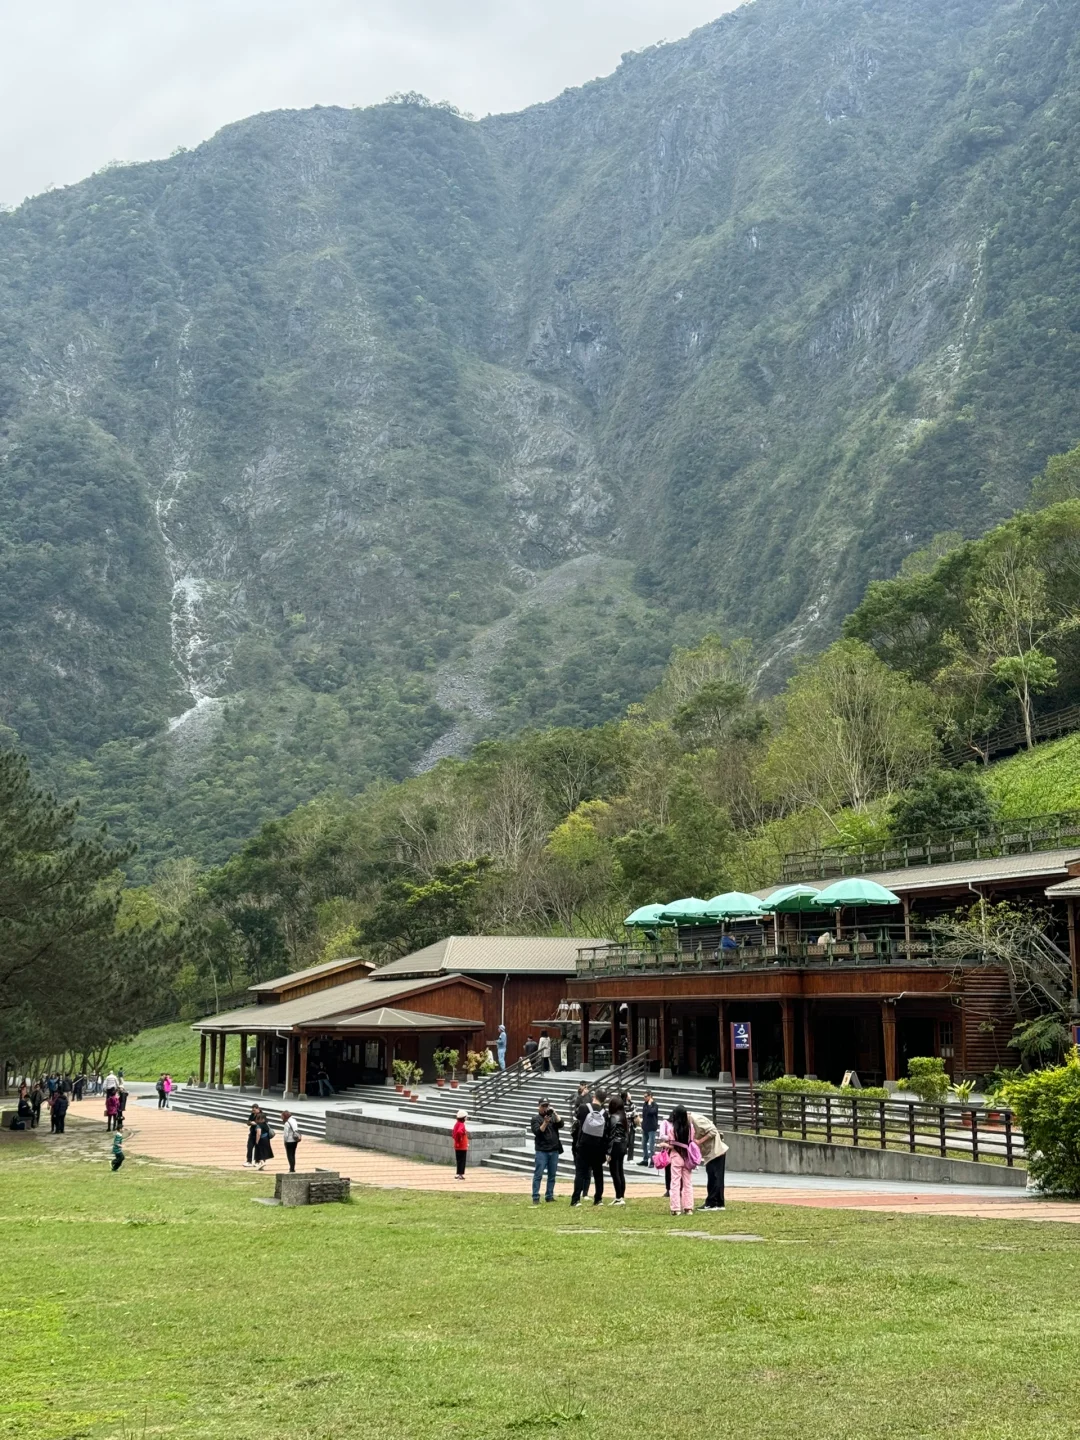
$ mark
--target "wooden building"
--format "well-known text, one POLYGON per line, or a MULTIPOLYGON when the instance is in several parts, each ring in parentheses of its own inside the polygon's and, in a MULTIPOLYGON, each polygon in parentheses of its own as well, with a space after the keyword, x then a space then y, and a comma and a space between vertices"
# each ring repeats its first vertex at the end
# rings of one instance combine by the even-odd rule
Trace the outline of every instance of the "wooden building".
POLYGON ((355 957, 331 962, 251 987, 255 1003, 230 1012, 206 1017, 192 1027, 200 1032, 200 1084, 224 1084, 225 1036, 235 1033, 241 1040, 241 1085, 255 1084, 264 1089, 283 1087, 286 1095, 314 1092, 317 1068, 325 1067, 335 1090, 359 1083, 383 1083, 395 1059, 408 1059, 421 1066, 429 1079, 434 1077, 433 1053, 438 1049, 458 1049, 463 1063, 467 1049, 495 1048, 500 1023, 507 1025, 509 1060, 521 1053, 533 1016, 553 1013, 566 995, 569 978, 576 972, 579 940, 539 937, 453 936, 378 969, 355 957))
POLYGON ((1080 895, 1080 848, 909 868, 868 876, 900 897, 898 906, 772 918, 733 925, 727 931, 690 925, 668 942, 658 933, 652 946, 613 944, 582 948, 568 997, 579 1025, 583 1065, 590 1065, 594 1023, 603 1024, 604 1065, 648 1050, 660 1074, 728 1074, 747 1059, 730 1054, 730 1024, 749 1021, 758 1077, 782 1074, 812 1075, 836 1081, 850 1068, 866 1083, 898 1080, 912 1055, 940 1055, 953 1076, 986 1074, 1017 1061, 1008 1044, 1016 1018, 1008 973, 976 950, 961 958, 942 951, 929 922, 945 914, 1003 900, 1047 911, 1046 954, 1075 1013, 1078 962, 1075 908, 1080 895))

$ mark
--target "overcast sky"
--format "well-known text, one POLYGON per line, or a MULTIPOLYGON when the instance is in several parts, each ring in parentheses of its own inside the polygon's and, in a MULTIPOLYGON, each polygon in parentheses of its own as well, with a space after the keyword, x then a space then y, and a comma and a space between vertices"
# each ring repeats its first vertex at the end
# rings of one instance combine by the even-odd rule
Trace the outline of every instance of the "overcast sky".
POLYGON ((77 180, 110 162, 156 158, 203 141, 224 124, 263 110, 324 104, 369 104, 399 90, 417 90, 478 115, 521 108, 614 69, 623 52, 682 35, 735 6, 736 0, 0 0, 0 203, 17 203, 29 194, 77 180))

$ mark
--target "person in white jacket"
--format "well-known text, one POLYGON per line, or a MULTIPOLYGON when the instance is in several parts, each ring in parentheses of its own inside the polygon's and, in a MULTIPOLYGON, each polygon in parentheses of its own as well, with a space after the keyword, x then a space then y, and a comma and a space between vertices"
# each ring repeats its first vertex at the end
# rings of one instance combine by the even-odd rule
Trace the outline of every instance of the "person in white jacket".
POLYGON ((289 1110, 283 1110, 282 1115, 283 1122, 282 1135, 290 1172, 295 1172, 295 1160, 297 1147, 301 1137, 297 1120, 289 1110))
POLYGON ((723 1136, 710 1118, 699 1113, 691 1112, 690 1118, 705 1166, 707 1185, 707 1197, 703 1209, 708 1210, 721 1210, 725 1208, 724 1178, 726 1156, 728 1149, 723 1136))

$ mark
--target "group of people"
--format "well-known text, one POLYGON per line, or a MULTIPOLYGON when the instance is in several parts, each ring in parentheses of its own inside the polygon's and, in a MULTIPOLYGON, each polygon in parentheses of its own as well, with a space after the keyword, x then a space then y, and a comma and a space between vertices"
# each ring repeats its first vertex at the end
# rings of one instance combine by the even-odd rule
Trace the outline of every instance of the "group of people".
MULTIPOLYGON (((247 1123, 248 1128, 245 1166, 263 1170, 267 1162, 275 1157, 271 1142, 274 1136, 269 1118, 256 1101, 251 1107, 247 1123)), ((281 1111, 282 1125, 282 1138, 290 1173, 295 1173, 296 1152, 302 1137, 296 1117, 288 1109, 281 1111)))
POLYGON ((158 1108, 168 1108, 170 1095, 175 1087, 170 1075, 163 1072, 159 1077, 155 1086, 158 1099, 158 1108))
MULTIPOLYGON (((615 1193, 611 1205, 625 1205, 625 1163, 633 1158, 636 1135, 641 1134, 642 1157, 637 1164, 663 1170, 672 1215, 694 1213, 693 1170, 704 1165, 707 1188, 704 1210, 724 1210, 724 1173, 727 1148, 723 1135, 710 1118, 677 1105, 666 1120, 660 1121, 659 1110, 651 1091, 647 1091, 639 1114, 628 1091, 608 1095, 601 1091, 593 1092, 584 1080, 569 1103, 573 1113, 569 1136, 575 1176, 571 1206, 579 1206, 593 1188, 593 1205, 603 1204, 605 1165, 615 1193)), ((545 1096, 531 1122, 535 1153, 532 1192, 532 1204, 539 1205, 541 1185, 545 1182, 545 1202, 553 1203, 559 1153, 564 1153, 563 1118, 545 1096)))

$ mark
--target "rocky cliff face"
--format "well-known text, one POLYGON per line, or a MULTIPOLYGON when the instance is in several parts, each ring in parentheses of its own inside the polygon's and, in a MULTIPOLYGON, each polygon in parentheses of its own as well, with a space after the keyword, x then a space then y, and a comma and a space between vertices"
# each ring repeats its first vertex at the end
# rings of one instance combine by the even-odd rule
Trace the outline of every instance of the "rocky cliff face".
POLYGON ((107 171, 0 218, 0 411, 4 426, 0 500, 0 717, 61 784, 79 783, 120 828, 150 837, 154 848, 219 853, 261 818, 329 784, 357 786, 468 742, 479 728, 564 715, 601 720, 648 686, 666 644, 712 622, 755 637, 774 658, 827 639, 869 580, 944 528, 975 533, 1019 503, 1045 454, 1075 441, 1077 428, 1076 50, 1066 6, 979 0, 760 0, 679 42, 627 58, 615 75, 523 113, 472 123, 436 107, 405 105, 260 115, 169 161, 107 171), (540 606, 558 611, 557 641, 534 658, 546 681, 530 703, 489 690, 495 658, 537 631, 516 628, 540 606))

